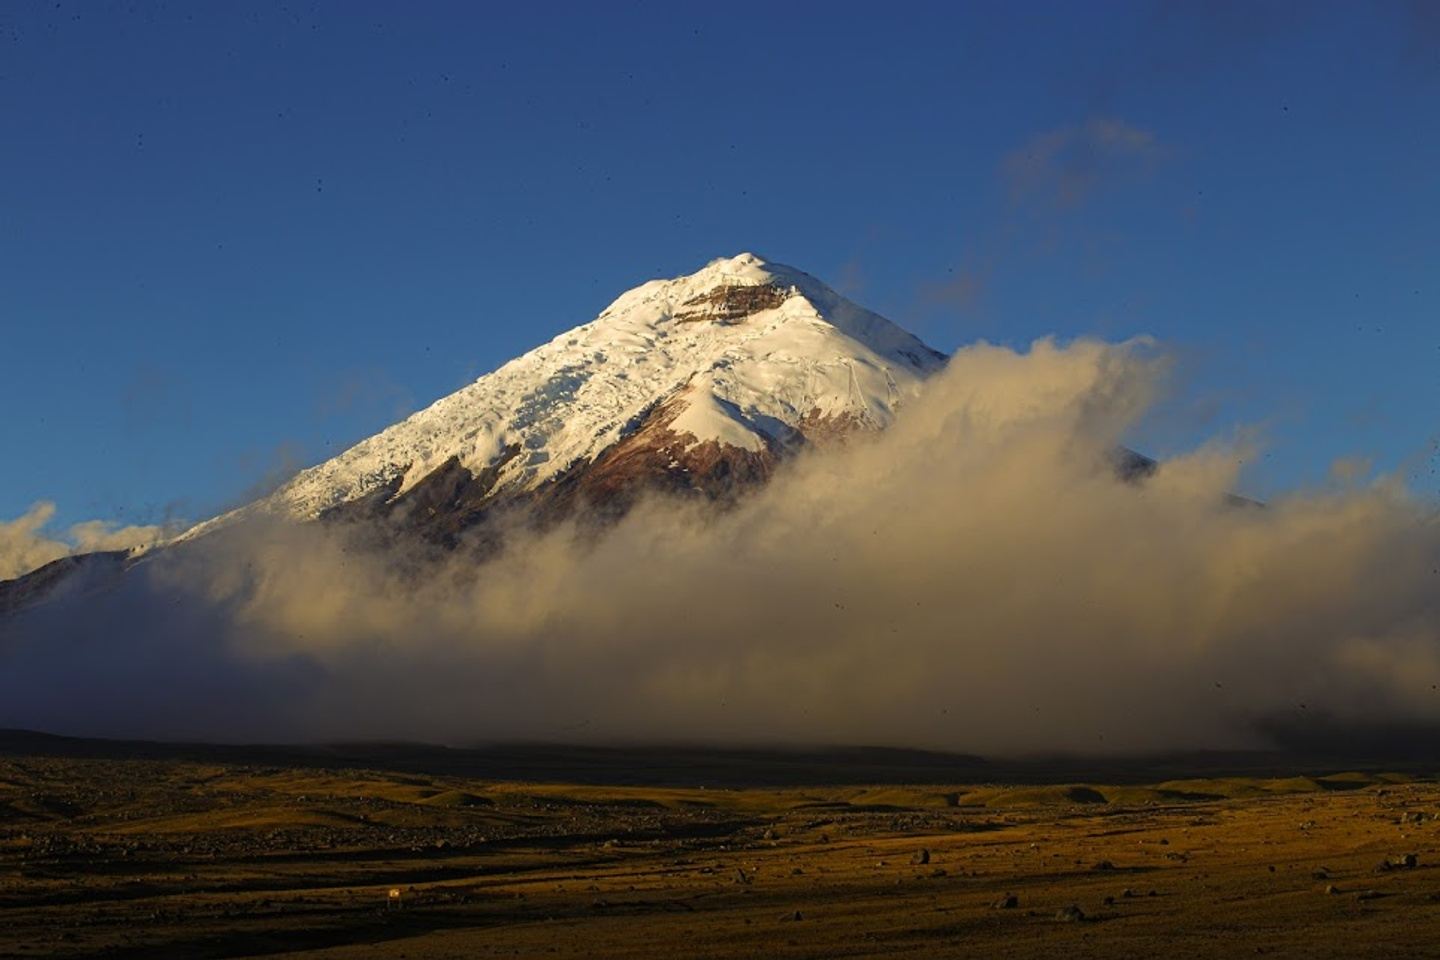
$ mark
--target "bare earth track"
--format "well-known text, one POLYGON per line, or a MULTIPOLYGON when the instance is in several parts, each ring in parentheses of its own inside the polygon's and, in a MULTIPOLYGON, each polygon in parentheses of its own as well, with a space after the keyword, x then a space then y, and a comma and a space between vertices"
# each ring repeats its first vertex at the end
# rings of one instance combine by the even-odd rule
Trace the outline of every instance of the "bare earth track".
POLYGON ((579 785, 545 775, 528 782, 326 763, 80 756, 55 750, 0 753, 0 956, 219 957, 278 955, 317 957, 1037 957, 1440 956, 1440 784, 1414 773, 1195 779, 1119 786, 958 784, 823 786, 579 785))

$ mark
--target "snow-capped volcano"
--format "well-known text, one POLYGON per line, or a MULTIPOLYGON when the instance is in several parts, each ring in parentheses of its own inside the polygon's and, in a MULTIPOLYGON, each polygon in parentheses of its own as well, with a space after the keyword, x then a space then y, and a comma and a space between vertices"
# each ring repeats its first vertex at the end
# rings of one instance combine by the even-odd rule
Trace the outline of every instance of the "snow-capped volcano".
POLYGON ((631 486, 648 484, 717 494, 764 476, 785 451, 841 431, 883 428, 945 356, 883 318, 857 306, 806 273, 744 253, 712 262, 692 275, 648 282, 620 296, 594 320, 572 329, 335 457, 302 472, 263 501, 251 506, 303 520, 356 511, 422 514, 431 533, 454 534, 493 502, 526 498, 541 504, 607 499, 631 486))

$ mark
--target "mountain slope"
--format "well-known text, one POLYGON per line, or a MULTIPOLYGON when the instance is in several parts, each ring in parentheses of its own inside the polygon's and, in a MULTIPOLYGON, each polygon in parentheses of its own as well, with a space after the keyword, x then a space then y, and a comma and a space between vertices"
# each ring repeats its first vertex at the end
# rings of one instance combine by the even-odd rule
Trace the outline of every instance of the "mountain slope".
MULTIPOLYGON (((333 458, 304 471, 264 500, 241 511, 265 510, 296 519, 384 514, 405 516, 421 531, 448 541, 499 503, 527 503, 551 511, 569 511, 579 503, 619 510, 642 488, 656 487, 723 498, 766 478, 778 458, 798 446, 851 430, 884 428, 925 377, 942 367, 946 358, 882 317, 860 308, 806 273, 747 254, 714 261, 690 276, 649 282, 622 295, 594 320, 569 331, 333 458)), ((214 520, 186 536, 213 528, 214 520)))

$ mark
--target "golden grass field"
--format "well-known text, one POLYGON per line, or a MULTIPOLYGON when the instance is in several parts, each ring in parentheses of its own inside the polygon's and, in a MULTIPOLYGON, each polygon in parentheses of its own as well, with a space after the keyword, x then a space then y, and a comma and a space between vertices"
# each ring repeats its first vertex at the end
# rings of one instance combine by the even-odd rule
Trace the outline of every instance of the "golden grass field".
POLYGON ((715 957, 1407 957, 1440 955, 1440 783, 1414 775, 1359 773, 1277 779, 1203 778, 1114 787, 1098 784, 705 788, 592 786, 286 765, 12 755, 0 757, 0 957, 221 957, 276 955, 312 957, 715 957))

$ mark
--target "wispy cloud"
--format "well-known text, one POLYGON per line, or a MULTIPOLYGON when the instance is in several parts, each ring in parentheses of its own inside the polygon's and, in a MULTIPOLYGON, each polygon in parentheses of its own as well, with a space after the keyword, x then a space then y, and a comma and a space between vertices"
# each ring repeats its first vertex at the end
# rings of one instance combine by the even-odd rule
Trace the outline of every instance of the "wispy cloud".
POLYGON ((412 393, 383 370, 375 369, 356 369, 341 373, 320 390, 315 400, 315 416, 322 420, 354 414, 373 414, 388 420, 397 420, 414 411, 415 403, 412 393))
POLYGON ((1146 172, 1162 154, 1162 147, 1153 133, 1113 117, 1093 117, 1082 123, 1067 125, 1037 135, 1002 159, 1002 172, 1015 201, 1063 209, 1078 207, 1099 190, 1120 179, 1146 172))
POLYGON ((865 271, 859 257, 855 255, 842 264, 838 270, 834 284, 835 289, 846 296, 854 298, 863 293, 867 283, 865 271))
POLYGON ((70 552, 67 545, 45 535, 42 531, 55 512, 55 504, 40 501, 19 517, 7 522, 0 522, 0 579, 13 578, 52 561, 70 552))
POLYGON ((1053 256, 1079 230, 1092 226, 1073 214, 1093 204, 1097 195, 1120 188, 1149 174, 1168 152, 1156 134, 1116 117, 1096 116, 1036 134, 1001 158, 998 165, 999 182, 1011 201, 1000 210, 995 221, 970 225, 965 251, 945 276, 919 282, 916 292, 917 306, 966 315, 967 334, 977 336, 976 323, 992 322, 981 308, 990 285, 1003 286, 1004 269, 1034 257, 1038 252, 1053 256))
POLYGON ((951 270, 945 279, 921 284, 920 300, 927 305, 944 307, 953 310, 963 311, 974 307, 983 295, 985 284, 985 275, 981 269, 967 264, 951 270))
POLYGON ((246 451, 238 460, 238 470, 243 475, 256 477, 225 508, 229 509, 239 507, 269 495, 289 481, 308 464, 303 444, 293 440, 283 440, 270 449, 246 451))

